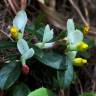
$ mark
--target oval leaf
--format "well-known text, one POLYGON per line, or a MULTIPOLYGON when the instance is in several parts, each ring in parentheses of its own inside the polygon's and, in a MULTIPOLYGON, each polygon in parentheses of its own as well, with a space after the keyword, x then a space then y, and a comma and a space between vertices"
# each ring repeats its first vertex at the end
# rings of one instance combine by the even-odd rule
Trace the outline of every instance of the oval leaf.
POLYGON ((17 27, 20 31, 21 29, 22 34, 23 33, 27 22, 27 15, 25 11, 24 10, 20 10, 16 15, 13 21, 13 26, 17 27))
POLYGON ((17 47, 20 53, 23 54, 29 50, 29 47, 27 43, 24 39, 20 39, 19 41, 18 39, 17 46, 17 47))
POLYGON ((53 28, 51 31, 49 25, 46 25, 44 32, 43 39, 44 44, 45 43, 51 40, 52 38, 53 40, 53 28))
POLYGON ((86 92, 80 95, 78 96, 96 96, 96 93, 90 92, 86 92))
POLYGON ((64 61, 66 61, 66 58, 63 58, 65 57, 57 53, 50 51, 42 51, 42 52, 38 49, 37 51, 35 47, 35 51, 36 59, 37 59, 44 64, 55 69, 64 69, 65 63, 64 61))
POLYGON ((3 89, 1 90, 6 89, 13 85, 19 77, 20 73, 21 68, 20 70, 20 64, 16 63, 18 62, 12 61, 14 62, 10 62, 10 63, 5 65, 0 71, 0 88, 3 89))
POLYGON ((29 94, 28 96, 56 96, 52 93, 54 92, 52 92, 46 88, 42 88, 44 87, 37 89, 29 94))
POLYGON ((58 70, 57 73, 57 78, 60 88, 65 88, 70 87, 68 86, 72 83, 73 77, 73 67, 72 63, 70 59, 69 60, 67 56, 66 58, 66 68, 65 69, 67 70, 58 70))
POLYGON ((26 60, 30 58, 34 55, 34 51, 33 48, 30 48, 27 52, 22 55, 22 58, 26 60))

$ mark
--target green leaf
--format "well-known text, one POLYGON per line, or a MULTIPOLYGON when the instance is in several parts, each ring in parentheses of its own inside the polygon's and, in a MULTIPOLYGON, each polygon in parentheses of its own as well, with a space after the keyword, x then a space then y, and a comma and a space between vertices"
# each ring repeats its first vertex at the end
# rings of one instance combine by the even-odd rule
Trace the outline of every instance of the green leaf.
POLYGON ((30 58, 34 55, 34 51, 33 48, 30 48, 27 52, 22 55, 22 58, 26 60, 30 58))
POLYGON ((23 83, 20 84, 15 86, 12 93, 12 96, 27 96, 30 92, 30 88, 29 90, 28 86, 23 83))
POLYGON ((66 57, 63 56, 57 53, 50 51, 41 51, 38 49, 37 51, 35 48, 35 54, 37 59, 44 64, 55 69, 64 69, 64 68, 66 64, 66 57))
POLYGON ((52 38, 53 40, 53 28, 51 31, 49 25, 46 25, 45 28, 43 38, 43 42, 45 43, 51 40, 52 38))
POLYGON ((20 75, 21 70, 20 72, 21 68, 20 70, 20 64, 14 61, 13 61, 11 62, 10 63, 5 65, 0 71, 0 87, 3 91, 3 89, 7 89, 13 85, 19 77, 20 75))
POLYGON ((55 96, 54 93, 49 90, 49 89, 42 87, 43 88, 36 89, 36 90, 31 92, 28 96, 55 96))
POLYGON ((67 56, 66 59, 67 57, 66 62, 66 70, 58 70, 57 73, 57 78, 60 88, 65 88, 70 87, 68 86, 72 83, 73 77, 73 66, 71 60, 70 62, 70 58, 69 60, 67 56))
POLYGON ((17 28, 23 33, 27 22, 27 15, 25 11, 24 10, 20 10, 16 15, 13 21, 13 26, 15 26, 17 28))
POLYGON ((27 43, 24 39, 20 39, 19 41, 18 39, 17 46, 17 47, 20 53, 23 54, 29 50, 29 47, 27 43))
POLYGON ((96 93, 88 92, 85 93, 78 96, 96 96, 96 93))
POLYGON ((74 19, 68 19, 67 24, 67 28, 68 34, 70 34, 74 32, 75 30, 75 26, 73 20, 74 19))

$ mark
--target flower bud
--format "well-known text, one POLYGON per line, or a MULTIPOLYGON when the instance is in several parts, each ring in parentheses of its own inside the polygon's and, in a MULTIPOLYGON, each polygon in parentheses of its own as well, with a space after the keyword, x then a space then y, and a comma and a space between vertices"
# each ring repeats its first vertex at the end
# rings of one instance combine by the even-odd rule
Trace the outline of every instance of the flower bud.
POLYGON ((22 66, 22 72, 27 75, 29 72, 29 66, 25 64, 23 65, 22 66))
POLYGON ((84 51, 88 49, 88 44, 84 43, 85 42, 82 42, 78 43, 76 47, 77 47, 77 51, 84 51))
POLYGON ((84 35, 87 35, 90 30, 90 29, 89 25, 85 25, 87 26, 84 26, 83 31, 84 35))
POLYGON ((87 60, 85 59, 79 58, 75 58, 73 61, 74 65, 77 66, 81 66, 87 63, 87 60))

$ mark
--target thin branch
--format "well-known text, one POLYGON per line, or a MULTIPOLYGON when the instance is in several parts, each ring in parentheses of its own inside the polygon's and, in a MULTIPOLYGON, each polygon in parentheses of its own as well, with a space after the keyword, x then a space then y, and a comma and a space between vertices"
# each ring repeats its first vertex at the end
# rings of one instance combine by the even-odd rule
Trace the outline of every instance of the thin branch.
POLYGON ((11 38, 10 34, 8 34, 2 30, 0 30, 0 32, 4 34, 6 36, 13 42, 15 41, 11 38))
POLYGON ((27 0, 21 0, 21 9, 26 9, 27 4, 27 0))
POLYGON ((87 21, 85 19, 78 7, 74 2, 73 0, 69 0, 69 1, 77 12, 80 16, 82 20, 85 25, 89 25, 87 21))
POLYGON ((12 9, 15 14, 16 14, 16 10, 14 4, 13 6, 12 0, 8 0, 8 2, 12 9))
POLYGON ((19 10, 20 8, 16 1, 17 0, 12 0, 13 3, 15 7, 15 9, 19 10))
POLYGON ((94 10, 95 7, 95 3, 94 5, 93 0, 86 0, 86 3, 87 1, 94 10))
POLYGON ((4 4, 5 3, 8 8, 9 6, 9 2, 8 4, 7 0, 4 0, 4 4))
MULTIPOLYGON (((10 6, 7 0, 4 0, 5 6, 6 4, 7 9, 9 9, 9 5, 10 6)), ((9 14, 12 14, 10 10, 8 10, 9 14)))
POLYGON ((88 22, 90 22, 89 18, 89 14, 87 6, 86 1, 82 0, 82 2, 84 9, 86 17, 88 23, 91 24, 88 22))
POLYGON ((52 8, 54 10, 55 10, 56 4, 56 0, 52 0, 48 2, 51 9, 52 8))
POLYGON ((45 1, 43 0, 36 0, 43 4, 45 4, 45 1))

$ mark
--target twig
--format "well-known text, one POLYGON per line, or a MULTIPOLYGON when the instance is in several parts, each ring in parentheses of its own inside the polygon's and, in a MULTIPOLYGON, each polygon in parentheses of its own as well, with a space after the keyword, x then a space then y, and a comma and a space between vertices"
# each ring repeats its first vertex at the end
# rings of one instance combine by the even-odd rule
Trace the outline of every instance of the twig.
POLYGON ((10 37, 10 34, 8 34, 2 30, 0 30, 0 32, 1 32, 6 36, 13 42, 15 41, 10 37))
POLYGON ((94 10, 95 6, 95 5, 92 0, 86 0, 86 3, 87 1, 94 10))
POLYGON ((10 10, 8 10, 9 8, 9 4, 7 0, 4 0, 4 2, 6 6, 9 13, 10 14, 12 14, 10 10))
POLYGON ((43 0, 36 0, 43 4, 45 4, 45 1, 43 0))
POLYGON ((96 37, 96 32, 94 31, 95 32, 91 31, 87 34, 90 35, 94 37, 96 37))
POLYGON ((9 6, 9 5, 7 1, 8 0, 4 0, 4 4, 5 3, 8 8, 9 6))
POLYGON ((26 9, 27 4, 27 0, 21 0, 21 9, 26 9))
POLYGON ((15 7, 15 9, 19 10, 20 8, 17 3, 16 0, 12 0, 13 3, 15 7))
POLYGON ((90 25, 88 23, 85 19, 78 7, 73 1, 74 0, 69 0, 69 1, 77 12, 80 16, 82 20, 85 25, 90 25))
POLYGON ((54 10, 55 10, 56 4, 56 0, 50 0, 52 1, 48 0, 50 1, 48 2, 51 9, 52 8, 54 10))
POLYGON ((86 17, 88 24, 91 24, 88 22, 90 22, 89 18, 89 14, 87 6, 86 1, 82 0, 82 2, 84 9, 86 17))
POLYGON ((13 6, 12 0, 8 0, 8 2, 12 9, 15 14, 16 14, 16 10, 14 4, 13 6))

